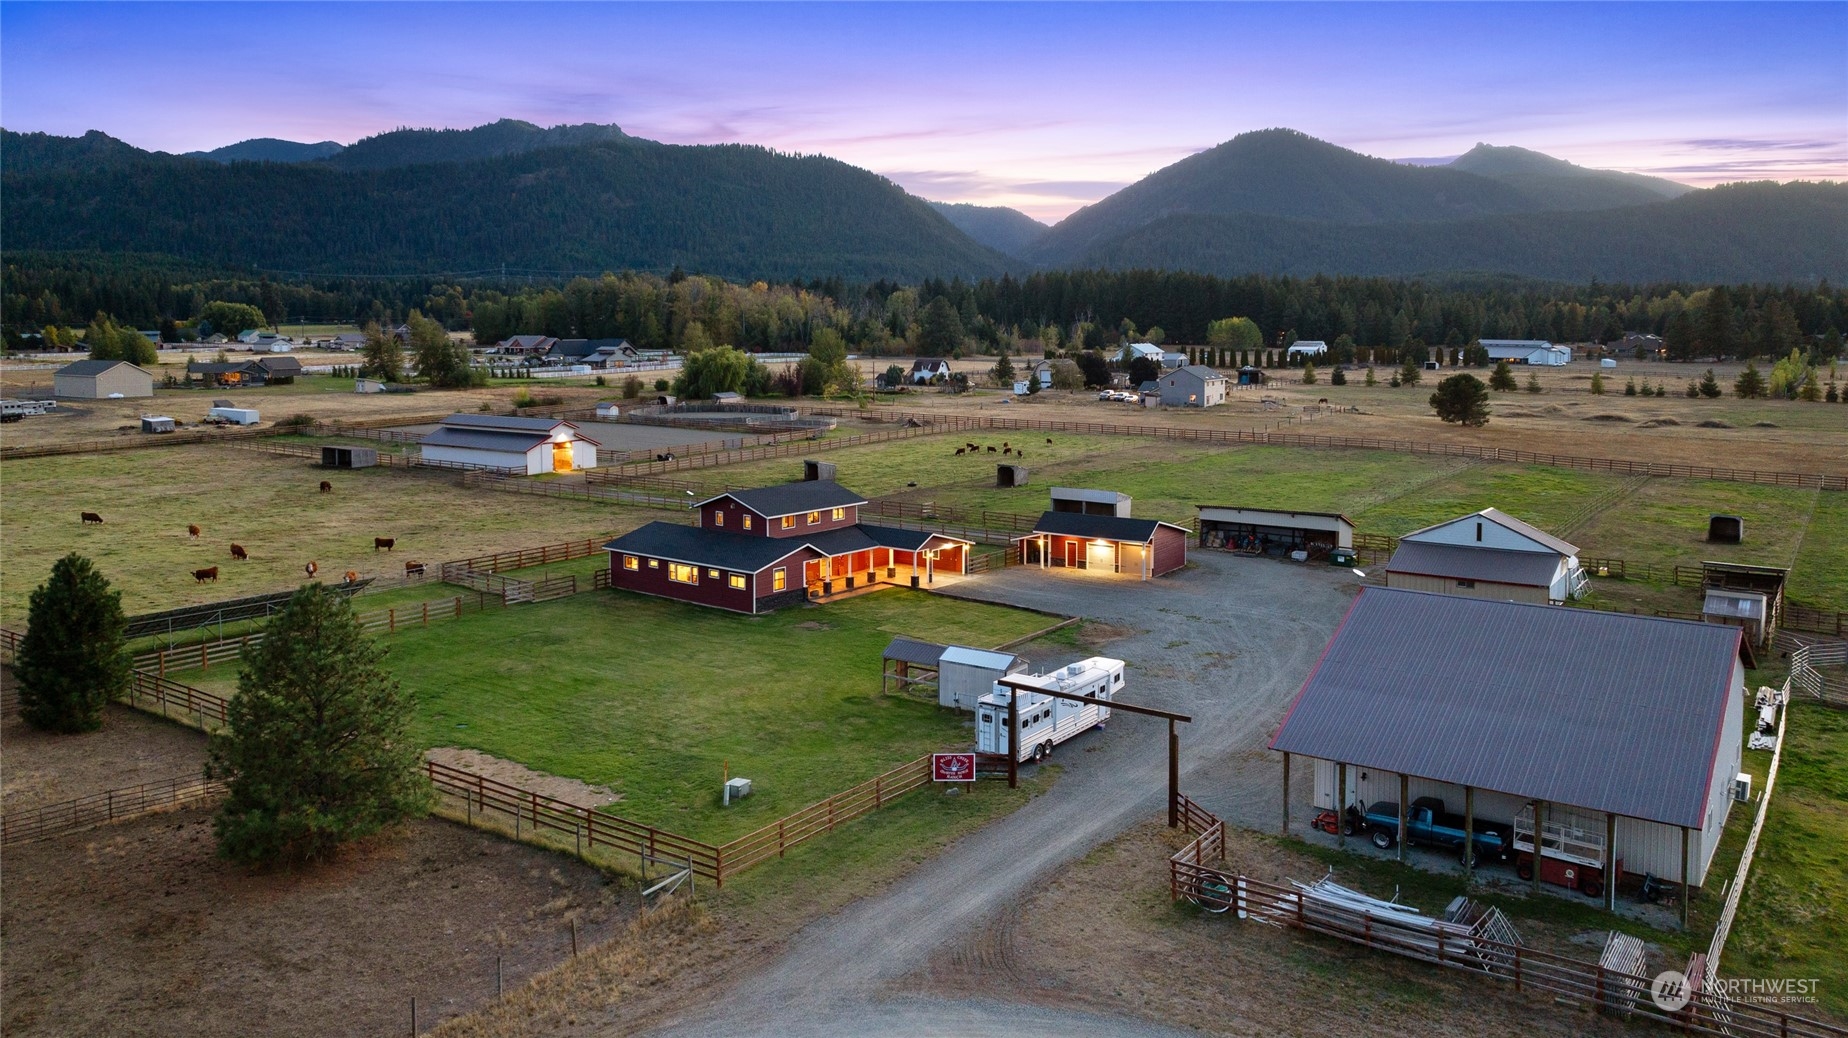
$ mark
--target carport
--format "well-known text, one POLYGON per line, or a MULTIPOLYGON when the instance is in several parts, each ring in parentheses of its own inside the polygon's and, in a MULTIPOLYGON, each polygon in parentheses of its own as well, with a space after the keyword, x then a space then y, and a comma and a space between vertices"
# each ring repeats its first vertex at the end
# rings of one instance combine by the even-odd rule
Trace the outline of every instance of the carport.
POLYGON ((1353 549, 1354 523, 1341 513, 1283 511, 1224 505, 1196 505, 1199 512, 1199 547, 1263 554, 1282 554, 1299 549, 1314 555, 1323 555, 1335 548, 1353 549))
POLYGON ((1188 530, 1177 525, 1155 520, 1072 512, 1050 511, 1043 513, 1032 532, 1012 539, 1020 548, 1022 562, 1027 565, 1081 569, 1118 574, 1132 574, 1144 580, 1184 567, 1188 530))

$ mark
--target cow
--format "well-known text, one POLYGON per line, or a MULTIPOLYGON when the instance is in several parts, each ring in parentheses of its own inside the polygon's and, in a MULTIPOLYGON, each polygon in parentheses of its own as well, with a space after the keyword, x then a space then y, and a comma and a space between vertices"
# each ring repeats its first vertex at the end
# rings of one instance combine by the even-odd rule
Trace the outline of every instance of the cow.
POLYGON ((306 575, 311 579, 317 575, 318 571, 318 564, 314 561, 310 561, 304 567, 306 575))
POLYGON ((405 573, 406 577, 418 576, 419 577, 425 575, 426 568, 424 563, 420 561, 407 561, 404 566, 405 573))
POLYGON ((201 583, 205 582, 209 580, 215 582, 218 576, 218 567, 217 566, 195 570, 192 573, 196 582, 201 583))
POLYGON ((347 571, 344 575, 344 583, 351 584, 357 582, 359 575, 357 571, 347 571))
POLYGON ((190 540, 197 540, 200 536, 202 532, 201 528, 195 524, 189 524, 187 528, 190 540))
POLYGON ((319 492, 324 494, 329 493, 333 490, 333 486, 330 481, 322 480, 319 485, 319 492))
POLYGON ((1002 453, 1004 455, 1010 455, 1014 453, 1011 447, 1004 446, 1002 453))
POLYGON ((82 524, 103 524, 104 521, 99 514, 92 512, 85 511, 81 513, 80 520, 82 524))
POLYGON ((1045 441, 1048 446, 1054 444, 1052 438, 1048 437, 1045 441))
POLYGON ((997 448, 991 445, 986 448, 987 453, 997 453, 997 448))
POLYGON ((375 552, 381 549, 391 551, 395 544, 395 538, 381 538, 375 537, 374 542, 374 548, 375 552))
POLYGON ((246 549, 241 545, 233 543, 230 546, 231 557, 235 560, 248 560, 249 557, 246 549))
POLYGON ((966 454, 966 449, 960 447, 955 450, 955 456, 962 456, 966 454))

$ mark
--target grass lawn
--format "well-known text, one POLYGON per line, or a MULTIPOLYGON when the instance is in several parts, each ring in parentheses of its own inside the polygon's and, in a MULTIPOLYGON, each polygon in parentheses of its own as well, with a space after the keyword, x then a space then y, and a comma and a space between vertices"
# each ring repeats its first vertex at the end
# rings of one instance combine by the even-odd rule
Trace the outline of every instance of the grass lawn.
POLYGON ((1475 465, 1420 487, 1418 493, 1402 495, 1351 515, 1360 531, 1397 536, 1491 506, 1545 530, 1559 531, 1595 497, 1621 488, 1627 477, 1539 466, 1475 465))
MULTIPOLYGON (((602 592, 467 616, 385 638, 391 671, 420 697, 416 734, 421 745, 471 747, 550 773, 609 787, 623 796, 609 811, 711 842, 723 842, 929 751, 963 747, 973 739, 965 716, 879 691, 880 653, 894 634, 983 646, 1001 644, 1057 622, 1042 614, 895 589, 814 608, 793 608, 754 618, 626 593, 602 592), (719 807, 721 779, 728 772, 754 780, 754 795, 729 810, 719 807)), ((183 674, 185 681, 234 688, 233 667, 183 674)))
MULTIPOLYGON (((1790 600, 1827 609, 1848 610, 1848 492, 1818 492, 1814 516, 1802 541, 1797 561, 1789 580, 1786 593, 1790 600)), ((1748 525, 1748 536, 1753 532, 1748 525)))

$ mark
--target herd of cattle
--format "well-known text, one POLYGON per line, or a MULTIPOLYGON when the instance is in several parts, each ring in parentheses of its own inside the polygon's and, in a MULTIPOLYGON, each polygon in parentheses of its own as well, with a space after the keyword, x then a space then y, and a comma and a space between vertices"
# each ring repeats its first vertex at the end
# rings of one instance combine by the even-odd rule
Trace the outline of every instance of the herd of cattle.
MULTIPOLYGON (((1025 458, 1024 449, 1013 445, 1005 440, 999 451, 993 444, 985 446, 967 441, 965 445, 956 449, 953 455, 960 456, 978 454, 984 452, 991 454, 998 453, 1005 456, 1014 456, 1021 460, 1025 458)), ((1050 446, 1054 442, 1052 438, 1046 438, 1045 443, 1050 446)))

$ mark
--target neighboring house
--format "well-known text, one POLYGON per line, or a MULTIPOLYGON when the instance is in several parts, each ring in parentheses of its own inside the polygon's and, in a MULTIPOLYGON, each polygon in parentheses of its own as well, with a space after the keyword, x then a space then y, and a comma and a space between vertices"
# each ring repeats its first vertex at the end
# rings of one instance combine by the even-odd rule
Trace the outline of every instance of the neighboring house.
POLYGON ((261 387, 269 384, 270 372, 262 360, 218 362, 188 361, 185 378, 189 382, 198 381, 209 387, 261 387))
POLYGON ((1546 340, 1517 340, 1481 339, 1478 344, 1486 350, 1491 361, 1507 361, 1512 364, 1527 364, 1551 366, 1563 366, 1572 359, 1572 349, 1567 346, 1557 346, 1546 340))
MULTIPOLYGON (((1615 879, 1615 861, 1629 874, 1680 880, 1703 886, 1733 800, 1745 706, 1739 629, 1720 625, 1364 587, 1287 712, 1270 748, 1284 753, 1286 777, 1295 758, 1312 758, 1315 806, 1340 810, 1349 804, 1440 797, 1449 809, 1484 822, 1532 831, 1536 803, 1549 849, 1563 844, 1615 879)), ((1611 897, 1618 883, 1605 882, 1601 892, 1611 897)), ((1294 806, 1287 778, 1283 804, 1294 806)))
POLYGON ((929 384, 940 378, 947 379, 952 371, 947 360, 921 358, 915 360, 905 379, 912 384, 929 384))
POLYGON ((1628 333, 1620 341, 1606 345, 1607 350, 1622 353, 1629 356, 1636 356, 1638 350, 1643 351, 1643 356, 1661 356, 1666 352, 1662 336, 1650 334, 1628 333))
POLYGON ((420 455, 425 462, 464 468, 486 469, 529 475, 595 468, 599 443, 582 435, 574 423, 556 419, 457 413, 444 419, 438 428, 420 439, 420 455))
POLYGON ((1020 548, 1023 564, 1042 568, 1059 567, 1135 575, 1144 581, 1184 567, 1188 532, 1184 527, 1155 520, 1065 511, 1047 511, 1040 517, 1031 533, 1012 538, 1020 548))
POLYGON ((1286 362, 1294 363, 1302 359, 1324 356, 1328 353, 1328 346, 1325 341, 1317 340, 1297 340, 1286 350, 1286 362))
POLYGON ((332 337, 328 344, 329 349, 353 352, 362 350, 366 342, 366 335, 358 333, 343 333, 332 337))
POLYGON ((288 384, 293 382, 294 378, 302 374, 304 369, 298 358, 288 355, 274 355, 251 362, 263 369, 266 375, 266 382, 273 384, 288 384))
POLYGON ((1160 358, 1160 363, 1163 368, 1169 369, 1182 367, 1188 365, 1188 359, 1185 353, 1171 352, 1164 352, 1160 358))
POLYGON ((130 362, 121 360, 81 360, 58 368, 53 375, 55 397, 76 399, 145 398, 154 396, 154 374, 130 362))
POLYGON ((1588 583, 1578 560, 1577 547, 1493 508, 1481 511, 1403 535, 1387 569, 1387 586, 1469 597, 1545 604, 1583 597, 1588 583))
POLYGON ((249 347, 255 352, 273 352, 279 350, 286 351, 295 347, 292 339, 272 332, 253 329, 244 332, 237 337, 237 341, 249 347))
POLYGON ((1199 365, 1188 365, 1163 374, 1160 380, 1160 404, 1167 407, 1210 407, 1225 403, 1228 381, 1225 376, 1210 367, 1199 365))
POLYGON ((1028 379, 1037 379, 1042 390, 1053 388, 1053 363, 1049 360, 1041 360, 1031 363, 1028 367, 1028 379))
POLYGON ((543 356, 560 340, 554 337, 534 334, 513 336, 496 343, 488 352, 499 355, 522 356, 543 356))
POLYGON ((584 364, 594 368, 606 368, 614 361, 620 359, 633 359, 638 353, 626 339, 557 339, 544 354, 547 362, 564 365, 584 364))
POLYGON ((866 499, 830 480, 812 480, 722 494, 698 503, 699 526, 656 521, 606 543, 613 587, 744 613, 761 613, 814 597, 880 584, 920 586, 933 582, 937 571, 963 574, 971 541, 942 534, 885 527, 860 522, 859 511, 866 499))
POLYGON ((1152 343, 1142 342, 1125 344, 1119 354, 1119 363, 1126 367, 1134 360, 1138 358, 1147 359, 1160 363, 1164 355, 1162 348, 1152 343))

